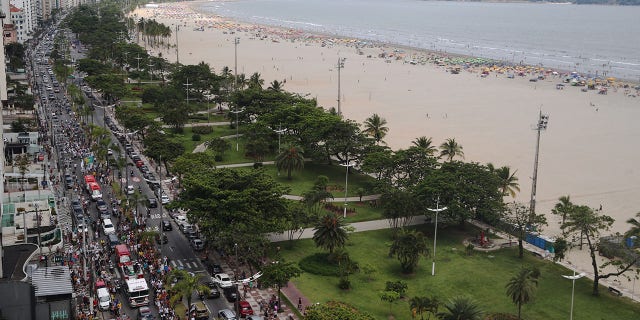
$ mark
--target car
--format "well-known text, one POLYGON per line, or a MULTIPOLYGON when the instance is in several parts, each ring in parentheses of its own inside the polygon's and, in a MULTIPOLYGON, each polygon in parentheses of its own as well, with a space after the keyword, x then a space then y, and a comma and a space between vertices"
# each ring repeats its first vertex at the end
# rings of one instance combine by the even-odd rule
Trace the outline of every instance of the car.
POLYGON ((96 206, 99 212, 102 213, 108 212, 108 210, 107 203, 102 199, 98 199, 96 202, 96 206))
POLYGON ((194 238, 190 240, 190 243, 194 250, 198 251, 203 250, 204 246, 204 244, 202 240, 198 238, 194 238))
POLYGON ((205 302, 195 302, 197 303, 192 303, 189 309, 189 314, 192 316, 189 318, 200 319, 209 319, 209 311, 207 307, 204 303, 205 302))
POLYGON ((135 191, 134 186, 132 185, 128 185, 127 188, 127 194, 129 195, 133 195, 135 191))
POLYGON ((151 309, 147 306, 143 306, 139 308, 137 314, 137 319, 140 320, 150 320, 154 318, 151 309))
POLYGON ((233 287, 233 283, 231 279, 228 274, 224 273, 218 273, 213 276, 212 279, 219 287, 224 289, 233 287))
POLYGON ((173 229, 171 222, 168 220, 163 220, 161 223, 163 232, 164 231, 172 231, 173 229))
POLYGON ((216 274, 224 272, 221 266, 221 265, 216 263, 211 265, 211 273, 215 275, 216 274))
POLYGON ((182 214, 183 215, 178 215, 174 217, 174 219, 176 223, 180 228, 182 231, 182 226, 189 223, 188 222, 186 215, 182 214))
POLYGON ((196 231, 193 230, 185 232, 185 236, 191 243, 191 240, 198 238, 198 235, 196 231))
POLYGON ((65 182, 67 189, 73 189, 74 185, 74 183, 73 179, 69 176, 70 177, 65 177, 65 182))
POLYGON ((245 300, 243 300, 238 302, 239 314, 240 312, 240 317, 243 318, 247 316, 255 314, 249 302, 245 300))
POLYGON ((169 197, 165 194, 162 194, 161 199, 162 204, 165 205, 169 203, 170 201, 169 197))
POLYGON ((150 172, 149 167, 145 165, 144 165, 140 167, 140 170, 141 172, 149 174, 150 172))
POLYGON ((104 219, 103 222, 103 228, 104 232, 106 235, 115 233, 115 228, 113 224, 110 219, 104 219))
POLYGON ((235 312, 229 309, 221 309, 223 310, 219 310, 218 315, 219 319, 226 320, 237 320, 235 312))
POLYGON ((180 224, 180 230, 185 234, 189 233, 187 232, 195 231, 195 230, 194 226, 190 224, 185 222, 185 223, 180 224))
POLYGON ((215 283, 211 281, 205 283, 203 284, 209 288, 209 293, 207 296, 208 299, 215 299, 220 297, 221 295, 219 290, 215 283))
POLYGON ((152 198, 149 198, 148 201, 148 205, 146 205, 150 208, 156 208, 158 207, 158 203, 156 199, 152 198))
POLYGON ((81 221, 81 222, 77 224, 77 230, 80 231, 80 230, 84 230, 84 233, 88 233, 88 227, 85 221, 81 221))
POLYGON ((139 160, 135 161, 135 163, 136 167, 140 168, 145 165, 144 164, 144 162, 142 160, 139 160))

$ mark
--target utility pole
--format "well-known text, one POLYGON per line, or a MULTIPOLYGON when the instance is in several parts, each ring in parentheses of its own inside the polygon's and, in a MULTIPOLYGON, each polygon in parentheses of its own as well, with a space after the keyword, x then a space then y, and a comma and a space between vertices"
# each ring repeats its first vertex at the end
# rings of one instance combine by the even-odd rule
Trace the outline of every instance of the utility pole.
POLYGON ((176 24, 175 30, 176 34, 176 63, 179 64, 179 50, 178 37, 179 25, 176 24))
POLYGON ((338 69, 338 88, 337 107, 337 111, 339 116, 341 116, 342 115, 341 110, 341 69, 344 68, 344 63, 346 59, 347 58, 338 58, 337 71, 338 69))
POLYGON ((535 213, 536 197, 537 177, 539 156, 539 151, 541 132, 542 131, 546 130, 548 123, 549 116, 547 114, 543 114, 540 110, 538 122, 534 128, 537 132, 537 139, 535 153, 534 165, 532 181, 532 188, 530 204, 530 214, 532 217, 535 213))

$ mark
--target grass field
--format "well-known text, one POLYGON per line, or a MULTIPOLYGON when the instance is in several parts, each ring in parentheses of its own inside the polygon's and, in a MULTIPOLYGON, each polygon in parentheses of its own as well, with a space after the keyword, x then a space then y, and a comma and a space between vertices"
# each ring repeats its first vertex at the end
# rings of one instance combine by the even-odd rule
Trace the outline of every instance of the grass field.
MULTIPOLYGON (((571 296, 571 282, 560 275, 572 273, 561 266, 539 259, 528 253, 523 261, 517 258, 517 247, 488 253, 474 252, 472 256, 467 256, 461 241, 470 234, 451 228, 439 231, 436 268, 436 275, 431 277, 431 258, 422 258, 415 274, 407 275, 401 274, 398 260, 388 257, 391 230, 383 230, 351 234, 347 250, 353 259, 361 265, 370 265, 378 269, 370 283, 363 274, 356 273, 350 277, 353 288, 345 292, 337 288, 338 278, 304 273, 293 282, 311 302, 324 302, 330 300, 344 301, 372 314, 377 319, 387 319, 389 312, 389 304, 380 300, 379 293, 384 289, 386 281, 404 280, 408 285, 407 298, 396 302, 392 308, 395 319, 412 319, 407 300, 414 296, 434 296, 444 303, 454 296, 467 296, 476 301, 485 312, 517 313, 516 307, 505 294, 505 286, 511 276, 524 264, 538 265, 542 273, 535 299, 532 303, 522 306, 523 319, 568 319, 571 296)), ((610 296, 604 287, 600 297, 592 297, 591 292, 591 281, 585 278, 576 281, 574 319, 639 319, 640 306, 627 299, 610 296)), ((281 252, 286 261, 295 261, 319 251, 310 239, 297 241, 291 249, 286 244, 281 252)), ((431 238, 432 226, 426 225, 422 231, 431 238)))

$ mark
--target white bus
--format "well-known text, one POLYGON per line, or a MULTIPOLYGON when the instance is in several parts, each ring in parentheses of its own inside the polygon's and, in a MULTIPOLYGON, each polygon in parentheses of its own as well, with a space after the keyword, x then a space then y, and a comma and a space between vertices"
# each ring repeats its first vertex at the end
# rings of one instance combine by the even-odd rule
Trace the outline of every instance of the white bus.
POLYGON ((126 280, 127 288, 126 292, 128 300, 129 305, 132 307, 137 307, 149 304, 149 289, 146 281, 143 277, 138 279, 130 279, 126 280))

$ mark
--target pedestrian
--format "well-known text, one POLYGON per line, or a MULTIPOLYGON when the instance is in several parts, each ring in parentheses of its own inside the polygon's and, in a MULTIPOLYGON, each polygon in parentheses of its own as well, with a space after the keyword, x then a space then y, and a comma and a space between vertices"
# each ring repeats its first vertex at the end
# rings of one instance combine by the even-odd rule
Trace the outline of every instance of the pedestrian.
POLYGON ((299 297, 298 302, 297 310, 298 309, 300 311, 302 311, 302 302, 301 297, 299 297))

